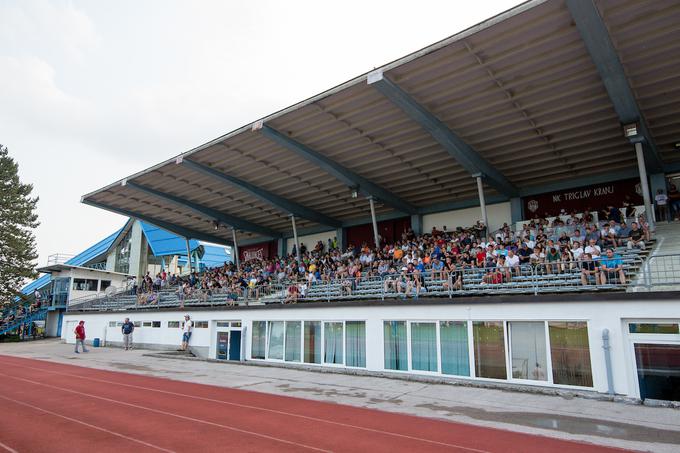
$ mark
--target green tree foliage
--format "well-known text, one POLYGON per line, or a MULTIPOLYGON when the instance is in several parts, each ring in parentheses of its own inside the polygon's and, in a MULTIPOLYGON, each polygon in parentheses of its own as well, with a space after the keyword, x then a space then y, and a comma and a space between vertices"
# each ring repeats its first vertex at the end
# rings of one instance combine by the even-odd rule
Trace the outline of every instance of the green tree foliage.
POLYGON ((19 293, 20 288, 26 279, 34 278, 37 274, 34 269, 37 256, 35 238, 33 230, 39 225, 38 217, 35 211, 38 198, 31 198, 33 186, 29 184, 22 184, 18 175, 18 164, 9 156, 8 149, 0 144, 0 305, 11 302, 19 293))

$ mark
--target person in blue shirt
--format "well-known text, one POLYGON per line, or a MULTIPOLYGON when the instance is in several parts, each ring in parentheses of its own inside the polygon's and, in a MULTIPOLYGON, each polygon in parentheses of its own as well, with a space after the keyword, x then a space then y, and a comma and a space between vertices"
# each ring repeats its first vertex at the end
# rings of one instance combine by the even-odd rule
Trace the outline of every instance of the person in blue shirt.
POLYGON ((626 285, 626 279, 623 267, 623 262, 620 256, 614 254, 613 248, 608 248, 606 251, 606 256, 600 259, 600 279, 602 284, 613 283, 618 275, 620 285, 626 285))

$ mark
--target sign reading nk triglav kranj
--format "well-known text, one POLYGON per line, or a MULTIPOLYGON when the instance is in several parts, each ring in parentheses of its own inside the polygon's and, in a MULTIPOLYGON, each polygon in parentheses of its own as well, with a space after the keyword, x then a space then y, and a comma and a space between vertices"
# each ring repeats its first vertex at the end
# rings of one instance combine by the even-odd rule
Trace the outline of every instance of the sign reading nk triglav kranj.
POLYGON ((578 187, 573 189, 551 192, 523 198, 525 211, 524 216, 528 219, 536 217, 554 216, 559 214, 563 209, 567 214, 573 211, 582 212, 587 209, 591 211, 603 211, 609 206, 623 207, 626 201, 638 205, 643 204, 639 179, 629 179, 608 183, 578 187))

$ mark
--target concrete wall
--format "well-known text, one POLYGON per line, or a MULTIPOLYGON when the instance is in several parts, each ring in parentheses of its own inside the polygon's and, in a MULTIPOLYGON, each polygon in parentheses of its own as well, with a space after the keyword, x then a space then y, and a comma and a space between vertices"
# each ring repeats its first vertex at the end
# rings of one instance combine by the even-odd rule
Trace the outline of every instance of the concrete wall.
MULTIPOLYGON (((434 226, 441 230, 445 224, 449 231, 453 230, 458 226, 469 227, 482 219, 480 207, 474 207, 459 210, 423 215, 423 232, 426 233, 431 231, 434 226)), ((490 231, 498 229, 505 223, 511 224, 511 208, 510 201, 486 206, 490 231)))
MULTIPOLYGON (((216 343, 217 321, 241 321, 244 329, 246 360, 250 359, 250 336, 253 321, 276 321, 280 320, 303 321, 366 321, 366 370, 384 372, 383 320, 413 321, 430 321, 453 320, 472 321, 587 321, 594 390, 603 393, 607 392, 607 381, 601 331, 606 328, 610 333, 612 368, 616 393, 634 397, 639 397, 632 334, 628 333, 627 325, 628 321, 649 321, 680 322, 680 306, 675 301, 631 300, 593 302, 526 302, 470 304, 421 305, 413 306, 355 306, 341 307, 331 305, 318 307, 255 308, 224 311, 189 311, 194 321, 208 321, 208 328, 195 329, 190 345, 208 351, 208 357, 216 358, 216 343)), ((62 337, 73 342, 71 332, 78 318, 86 320, 88 338, 98 337, 115 344, 122 341, 120 327, 109 327, 110 321, 122 321, 126 315, 134 321, 161 321, 161 328, 142 327, 135 330, 135 343, 168 347, 178 346, 181 339, 181 329, 168 327, 168 321, 180 321, 185 313, 178 311, 121 313, 67 313, 63 324, 62 337)), ((496 382, 510 382, 549 387, 566 387, 547 382, 510 380, 490 380, 496 382)), ((655 340, 680 343, 680 335, 665 335, 655 340)), ((506 323, 506 363, 510 363, 507 327, 506 323)), ((435 375, 440 373, 409 371, 404 373, 435 375)), ((489 379, 471 377, 465 379, 489 381, 489 379)), ((471 357, 471 370, 475 363, 471 357)))
MULTIPOLYGON (((326 232, 304 236, 298 236, 298 240, 306 246, 308 250, 313 249, 317 242, 321 240, 324 244, 324 248, 326 248, 328 239, 332 239, 336 237, 336 231, 338 230, 333 229, 333 230, 326 232)), ((292 253, 294 242, 294 238, 288 238, 286 248, 287 253, 292 253)))

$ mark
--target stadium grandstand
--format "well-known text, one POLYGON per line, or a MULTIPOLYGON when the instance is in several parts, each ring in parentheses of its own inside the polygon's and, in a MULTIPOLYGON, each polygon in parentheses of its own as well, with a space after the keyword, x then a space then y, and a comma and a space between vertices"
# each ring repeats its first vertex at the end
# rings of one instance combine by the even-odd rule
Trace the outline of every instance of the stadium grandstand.
POLYGON ((582 390, 644 398, 680 400, 677 359, 680 355, 680 235, 675 221, 680 215, 680 93, 679 36, 680 5, 675 1, 532 0, 453 36, 82 197, 83 203, 127 216, 181 238, 232 247, 234 259, 203 268, 189 265, 192 247, 180 267, 156 283, 145 265, 127 271, 139 281, 137 289, 69 303, 61 333, 69 342, 77 320, 84 317, 99 342, 121 345, 120 323, 124 317, 134 318, 136 342, 152 348, 176 348, 186 312, 195 320, 190 353, 206 358, 418 374, 582 390))

